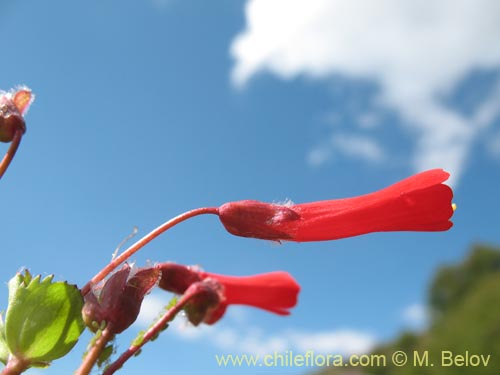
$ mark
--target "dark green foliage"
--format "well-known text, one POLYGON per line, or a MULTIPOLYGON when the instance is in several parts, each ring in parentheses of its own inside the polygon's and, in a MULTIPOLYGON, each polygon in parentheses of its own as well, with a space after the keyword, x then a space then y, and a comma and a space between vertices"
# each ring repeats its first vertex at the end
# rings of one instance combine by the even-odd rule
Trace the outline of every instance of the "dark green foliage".
MULTIPOLYGON (((385 375, 485 375, 500 374, 500 249, 483 245, 474 246, 468 258, 460 264, 441 268, 432 282, 429 293, 429 304, 433 313, 429 329, 421 334, 405 333, 394 341, 378 347, 372 352, 387 355, 387 367, 356 368, 356 374, 385 375), (443 351, 451 351, 454 355, 476 354, 483 355, 486 359, 490 354, 488 366, 442 366, 443 351), (405 351, 411 359, 415 350, 421 354, 428 350, 429 367, 407 365, 402 367, 395 367, 390 360, 392 353, 399 350, 405 351)), ((318 373, 325 375, 345 375, 350 374, 342 369, 324 369, 318 373)))
POLYGON ((431 285, 429 296, 429 304, 432 311, 438 317, 461 302, 466 294, 485 278, 494 273, 500 272, 500 252, 496 249, 489 246, 479 245, 474 247, 468 259, 456 266, 448 266, 444 267, 439 271, 431 285))

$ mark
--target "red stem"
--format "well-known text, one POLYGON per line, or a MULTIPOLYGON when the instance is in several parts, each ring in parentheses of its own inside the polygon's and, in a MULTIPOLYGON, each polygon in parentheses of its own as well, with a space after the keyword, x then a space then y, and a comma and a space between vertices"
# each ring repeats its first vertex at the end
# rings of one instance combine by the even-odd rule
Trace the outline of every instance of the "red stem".
POLYGON ((1 373, 1 375, 18 375, 22 373, 28 369, 30 365, 29 361, 23 360, 16 357, 10 357, 6 365, 3 369, 1 373))
POLYGON ((151 327, 145 333, 141 341, 138 345, 132 345, 115 361, 106 368, 102 375, 111 375, 121 368, 127 360, 133 356, 150 340, 158 335, 179 312, 189 300, 196 296, 201 291, 197 290, 189 293, 189 291, 180 298, 174 306, 170 309, 151 327))
POLYGON ((147 244, 164 232, 176 225, 192 217, 204 214, 218 214, 218 208, 214 207, 205 207, 192 210, 184 213, 164 223, 139 240, 117 257, 115 258, 89 281, 82 289, 81 291, 84 296, 90 291, 91 287, 102 280, 111 272, 122 263, 147 244))
POLYGON ((14 134, 13 138, 7 151, 5 155, 0 163, 0 179, 2 178, 5 172, 9 166, 12 160, 13 159, 18 148, 22 138, 23 132, 21 129, 17 129, 14 134))
POLYGON ((108 325, 102 332, 100 337, 96 341, 94 345, 90 348, 85 357, 82 363, 79 368, 75 371, 75 375, 88 375, 91 371, 103 350, 105 346, 113 337, 112 333, 108 325))

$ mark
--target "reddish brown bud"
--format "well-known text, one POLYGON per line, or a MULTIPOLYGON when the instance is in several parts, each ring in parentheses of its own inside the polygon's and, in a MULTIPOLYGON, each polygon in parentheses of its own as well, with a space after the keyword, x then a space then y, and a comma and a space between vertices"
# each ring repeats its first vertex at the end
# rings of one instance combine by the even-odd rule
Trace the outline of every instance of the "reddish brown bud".
POLYGON ((271 204, 252 200, 245 200, 234 202, 226 203, 219 208, 219 216, 222 223, 228 232, 238 236, 272 240, 284 240, 291 239, 290 232, 283 229, 287 229, 289 223, 291 224, 300 219, 300 215, 292 209, 284 205, 271 204))
POLYGON ((161 272, 155 268, 145 268, 138 271, 133 276, 129 278, 130 270, 130 266, 124 265, 122 269, 113 274, 105 283, 100 292, 94 290, 88 293, 85 297, 85 303, 82 312, 85 322, 90 329, 95 331, 104 320, 113 333, 120 333, 130 326, 137 319, 144 296, 156 285, 161 272))
POLYGON ((179 265, 171 262, 167 262, 156 265, 155 268, 161 271, 161 277, 158 286, 167 291, 177 294, 183 294, 190 285, 201 280, 201 279, 198 273, 190 267, 179 265))
POLYGON ((11 142, 13 138, 16 131, 20 130, 24 133, 26 129, 25 122, 23 118, 17 111, 18 110, 12 111, 11 106, 7 104, 2 104, 0 99, 0 142, 11 142))
POLYGON ((218 308, 221 301, 220 292, 222 287, 217 281, 210 279, 194 283, 186 290, 186 295, 194 295, 185 306, 184 310, 189 321, 196 326, 203 322, 207 317, 211 316, 212 311, 218 308))
POLYGON ((8 93, 0 92, 0 142, 12 142, 15 132, 20 130, 23 134, 26 130, 25 122, 23 116, 23 115, 33 100, 33 96, 30 90, 23 88, 14 93, 10 92, 8 93))

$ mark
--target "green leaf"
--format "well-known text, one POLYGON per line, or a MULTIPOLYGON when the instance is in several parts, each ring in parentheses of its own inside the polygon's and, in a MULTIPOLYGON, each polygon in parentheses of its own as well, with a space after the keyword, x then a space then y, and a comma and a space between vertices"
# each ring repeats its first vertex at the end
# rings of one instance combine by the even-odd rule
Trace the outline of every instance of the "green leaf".
POLYGON ((9 356, 9 350, 6 342, 5 333, 5 326, 3 321, 2 314, 0 314, 0 362, 6 364, 8 360, 9 356))
POLYGON ((23 275, 18 273, 9 283, 9 304, 6 315, 5 330, 6 341, 10 352, 17 357, 28 361, 35 366, 45 365, 49 362, 65 355, 76 343, 85 326, 80 313, 84 302, 80 292, 74 285, 70 285, 65 282, 52 282, 53 276, 49 276, 40 281, 40 276, 33 277, 27 272, 23 275))
POLYGON ((142 344, 144 338, 144 334, 147 332, 144 330, 140 330, 137 335, 134 339, 131 344, 133 346, 138 346, 142 344))

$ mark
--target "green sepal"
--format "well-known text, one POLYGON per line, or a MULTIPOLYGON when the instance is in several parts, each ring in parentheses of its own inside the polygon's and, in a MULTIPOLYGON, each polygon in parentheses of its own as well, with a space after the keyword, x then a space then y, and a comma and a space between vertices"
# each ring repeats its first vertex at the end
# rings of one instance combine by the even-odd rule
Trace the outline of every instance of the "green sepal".
POLYGON ((111 355, 115 352, 114 344, 109 344, 111 345, 106 346, 98 357, 97 364, 99 368, 103 368, 109 364, 111 355))
POLYGON ((6 340, 5 333, 5 324, 4 324, 2 315, 0 312, 0 361, 4 364, 6 364, 8 360, 9 356, 9 351, 6 340))
POLYGON ((62 357, 73 348, 84 328, 81 311, 84 302, 80 292, 75 285, 70 285, 65 282, 52 282, 53 276, 48 276, 41 280, 40 276, 32 277, 26 270, 24 275, 19 273, 9 281, 9 304, 6 315, 5 326, 6 343, 11 354, 19 358, 27 361, 33 366, 41 367, 46 366, 53 360, 62 357))

